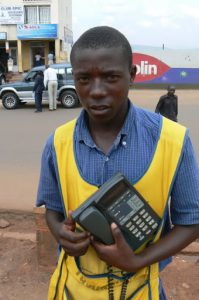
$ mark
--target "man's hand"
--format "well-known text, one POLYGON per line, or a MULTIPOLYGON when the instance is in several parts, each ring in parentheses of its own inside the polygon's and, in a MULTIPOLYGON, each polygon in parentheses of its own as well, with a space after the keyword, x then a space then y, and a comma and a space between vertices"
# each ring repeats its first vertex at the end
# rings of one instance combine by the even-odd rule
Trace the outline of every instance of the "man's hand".
POLYGON ((115 223, 112 223, 111 228, 113 237, 115 241, 115 243, 111 245, 105 245, 101 243, 96 241, 95 241, 92 237, 91 242, 97 253, 100 259, 104 261, 109 265, 115 266, 116 267, 124 271, 131 272, 135 272, 140 268, 139 263, 139 258, 133 251, 129 246, 125 240, 120 230, 115 223))
POLYGON ((61 221, 60 223, 60 217, 59 213, 48 210, 47 211, 47 216, 46 214, 47 222, 51 230, 57 241, 61 246, 63 248, 67 255, 72 256, 80 256, 84 255, 87 251, 88 247, 90 244, 90 234, 86 232, 75 232, 76 225, 74 221, 73 221, 71 217, 72 211, 69 211, 68 217, 66 221, 61 221))

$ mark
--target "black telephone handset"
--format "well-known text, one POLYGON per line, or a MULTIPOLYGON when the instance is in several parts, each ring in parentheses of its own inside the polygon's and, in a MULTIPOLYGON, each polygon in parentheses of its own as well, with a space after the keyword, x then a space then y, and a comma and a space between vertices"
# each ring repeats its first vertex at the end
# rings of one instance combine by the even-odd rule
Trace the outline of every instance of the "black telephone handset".
POLYGON ((82 212, 79 218, 79 222, 83 228, 84 228, 104 243, 109 245, 114 243, 109 223, 106 218, 96 207, 92 206, 91 206, 82 212))
POLYGON ((97 239, 104 243, 109 245, 115 243, 111 232, 110 223, 115 222, 122 232, 124 237, 130 246, 135 250, 148 241, 149 241, 157 230, 160 223, 161 219, 142 197, 121 173, 117 173, 101 186, 98 191, 97 191, 72 213, 72 218, 83 228, 88 231, 97 239))

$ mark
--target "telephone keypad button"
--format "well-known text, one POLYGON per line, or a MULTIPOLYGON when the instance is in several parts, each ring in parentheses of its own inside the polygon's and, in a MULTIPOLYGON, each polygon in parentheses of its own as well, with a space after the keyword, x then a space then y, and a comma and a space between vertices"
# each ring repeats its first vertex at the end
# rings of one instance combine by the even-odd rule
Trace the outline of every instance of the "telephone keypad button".
POLYGON ((142 241, 143 240, 145 236, 143 235, 139 237, 139 241, 142 241))
POLYGON ((148 222, 153 218, 150 216, 148 217, 147 217, 146 221, 148 222))
POLYGON ((153 230, 154 229, 158 227, 158 224, 156 223, 152 225, 153 230))
POLYGON ((145 213, 145 209, 143 209, 138 213, 141 215, 143 215, 145 213))
POLYGON ((148 226, 146 224, 142 229, 142 231, 146 231, 148 228, 148 226))
POLYGON ((153 218, 149 223, 149 225, 152 225, 154 222, 153 218))
POLYGON ((138 225, 142 222, 142 219, 137 219, 139 220, 135 223, 138 225))
POLYGON ((139 217, 138 216, 137 214, 133 219, 133 221, 137 221, 139 217))
POLYGON ((149 215, 147 211, 143 216, 144 219, 145 217, 145 220, 148 216, 149 215))
POLYGON ((142 228, 145 224, 143 221, 139 226, 139 228, 142 228))
POLYGON ((135 228, 132 233, 135 234, 139 231, 137 230, 139 229, 135 228))
POLYGON ((132 225, 129 229, 131 232, 135 227, 135 225, 132 225))
POLYGON ((129 228, 132 224, 132 222, 130 221, 126 224, 126 228, 129 228))
POLYGON ((139 230, 138 232, 135 236, 138 238, 141 234, 141 232, 139 230))
POLYGON ((150 229, 146 231, 146 235, 149 235, 151 233, 151 229, 150 229))

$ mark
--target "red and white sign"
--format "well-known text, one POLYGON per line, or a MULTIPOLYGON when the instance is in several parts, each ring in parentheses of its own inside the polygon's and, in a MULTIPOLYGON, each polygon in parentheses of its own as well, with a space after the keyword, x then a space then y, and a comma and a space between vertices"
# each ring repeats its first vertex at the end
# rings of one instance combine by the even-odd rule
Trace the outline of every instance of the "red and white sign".
POLYGON ((149 55, 138 53, 134 53, 133 56, 133 64, 136 65, 137 69, 136 77, 135 78, 134 82, 143 82, 152 80, 156 78, 160 77, 170 69, 170 67, 158 59, 149 55))

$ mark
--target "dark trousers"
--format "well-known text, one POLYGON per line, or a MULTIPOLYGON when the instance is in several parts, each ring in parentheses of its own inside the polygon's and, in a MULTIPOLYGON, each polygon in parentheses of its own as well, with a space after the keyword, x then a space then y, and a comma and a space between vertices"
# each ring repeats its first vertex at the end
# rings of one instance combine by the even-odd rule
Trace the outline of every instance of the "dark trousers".
POLYGON ((41 111, 42 109, 42 104, 41 106, 42 102, 42 92, 35 92, 35 104, 36 110, 41 111))

